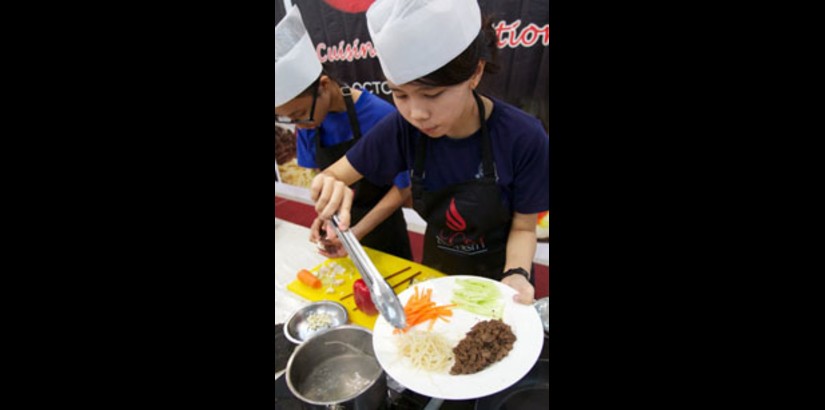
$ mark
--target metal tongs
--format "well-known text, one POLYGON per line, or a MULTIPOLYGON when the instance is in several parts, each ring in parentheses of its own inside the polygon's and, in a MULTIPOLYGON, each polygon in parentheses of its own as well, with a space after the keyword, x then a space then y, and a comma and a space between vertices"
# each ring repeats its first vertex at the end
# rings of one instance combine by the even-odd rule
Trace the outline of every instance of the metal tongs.
POLYGON ((361 244, 349 230, 343 231, 338 227, 339 222, 338 215, 332 215, 332 225, 350 257, 370 291, 371 296, 374 304, 380 313, 390 324, 396 328, 402 328, 406 327, 406 319, 403 307, 392 289, 380 274, 375 266, 364 250, 361 244))

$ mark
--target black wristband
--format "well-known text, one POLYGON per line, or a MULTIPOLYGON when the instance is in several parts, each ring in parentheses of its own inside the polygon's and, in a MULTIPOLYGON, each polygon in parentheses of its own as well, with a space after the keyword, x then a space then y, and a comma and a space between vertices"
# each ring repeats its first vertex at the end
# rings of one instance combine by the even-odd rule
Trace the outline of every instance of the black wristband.
POLYGON ((516 268, 513 268, 508 270, 504 272, 500 275, 499 281, 502 280, 507 277, 514 274, 518 274, 523 275, 529 282, 530 278, 530 273, 524 269, 520 267, 516 268))

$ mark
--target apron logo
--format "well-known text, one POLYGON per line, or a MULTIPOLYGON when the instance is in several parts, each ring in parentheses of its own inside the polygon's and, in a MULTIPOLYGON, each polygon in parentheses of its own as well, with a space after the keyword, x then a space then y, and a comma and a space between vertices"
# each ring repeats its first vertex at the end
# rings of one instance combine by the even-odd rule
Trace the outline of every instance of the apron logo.
POLYGON ((448 209, 445 213, 447 226, 454 231, 461 232, 466 228, 466 223, 457 210, 455 204, 455 199, 453 198, 448 209))
POLYGON ((324 0, 328 5, 340 11, 350 13, 358 13, 365 12, 369 7, 375 0, 324 0))
POLYGON ((484 234, 476 238, 472 238, 464 232, 466 228, 466 222, 457 209, 455 204, 455 200, 453 197, 449 206, 445 213, 447 230, 442 228, 436 237, 437 246, 441 249, 466 255, 473 255, 487 252, 488 250, 484 242, 484 234))

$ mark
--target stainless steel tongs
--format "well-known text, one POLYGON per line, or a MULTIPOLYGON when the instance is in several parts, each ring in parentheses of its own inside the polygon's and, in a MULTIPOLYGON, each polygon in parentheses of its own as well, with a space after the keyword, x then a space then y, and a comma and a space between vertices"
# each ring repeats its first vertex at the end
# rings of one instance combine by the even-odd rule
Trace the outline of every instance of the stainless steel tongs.
POLYGON ((338 225, 340 222, 337 215, 333 215, 332 220, 332 225, 354 264, 360 273, 362 278, 369 288, 373 303, 384 318, 392 325, 396 328, 402 328, 406 327, 406 319, 403 307, 392 289, 380 274, 375 266, 364 250, 360 243, 349 230, 341 231, 338 225))

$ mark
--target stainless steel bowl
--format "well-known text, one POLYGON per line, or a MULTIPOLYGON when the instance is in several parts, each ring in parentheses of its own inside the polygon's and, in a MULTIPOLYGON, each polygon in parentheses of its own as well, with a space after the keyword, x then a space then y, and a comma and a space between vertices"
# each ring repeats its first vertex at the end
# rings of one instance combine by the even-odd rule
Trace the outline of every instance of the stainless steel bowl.
POLYGON ((549 333, 549 297, 544 297, 534 302, 534 307, 538 312, 542 322, 544 329, 545 333, 549 333))
POLYGON ((300 344, 312 337, 328 330, 336 328, 348 322, 348 314, 346 309, 342 304, 331 301, 322 301, 312 303, 298 310, 287 320, 286 324, 283 328, 285 337, 293 343, 300 344), (330 316, 330 324, 314 328, 309 322, 309 318, 313 315, 319 315, 317 314, 330 316))

